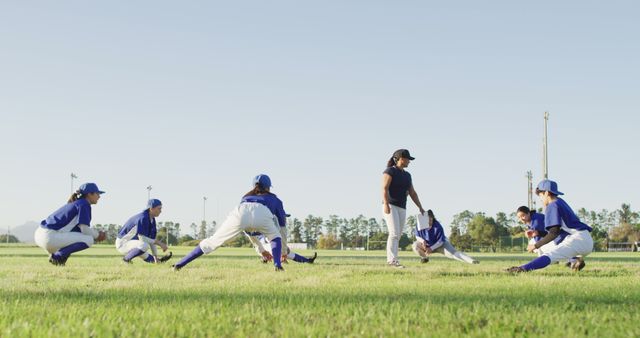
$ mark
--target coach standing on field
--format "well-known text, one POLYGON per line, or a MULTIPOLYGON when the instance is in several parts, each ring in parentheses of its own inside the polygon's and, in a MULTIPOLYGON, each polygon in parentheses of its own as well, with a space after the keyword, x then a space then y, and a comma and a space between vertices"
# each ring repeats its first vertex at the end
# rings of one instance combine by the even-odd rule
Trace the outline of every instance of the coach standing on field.
POLYGON ((406 219, 406 211, 407 196, 408 194, 419 209, 420 213, 424 215, 425 211, 420 202, 417 194, 413 186, 410 173, 405 170, 414 158, 410 156, 409 150, 403 149, 399 149, 393 153, 392 157, 387 164, 387 168, 383 174, 383 216, 387 225, 389 233, 387 244, 387 262, 390 266, 398 268, 405 268, 399 262, 398 257, 399 239, 402 234, 406 219))

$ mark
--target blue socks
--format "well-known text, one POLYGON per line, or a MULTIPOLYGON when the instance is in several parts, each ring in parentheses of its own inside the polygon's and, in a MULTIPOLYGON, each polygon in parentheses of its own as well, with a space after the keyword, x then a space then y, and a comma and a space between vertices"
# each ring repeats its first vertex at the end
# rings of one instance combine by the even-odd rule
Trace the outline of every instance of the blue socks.
POLYGON ((541 269, 551 264, 551 260, 549 257, 545 256, 541 256, 537 258, 526 264, 522 266, 521 267, 526 271, 541 269))
POLYGON ((295 255, 293 259, 295 262, 304 263, 305 263, 309 262, 309 259, 300 255, 296 254, 295 255))
POLYGON ((132 260, 136 257, 140 256, 141 255, 145 252, 139 249, 135 248, 131 250, 130 250, 124 258, 124 259, 126 262, 130 262, 132 260))
POLYGON ((271 241, 272 254, 274 263, 274 266, 279 267, 281 267, 281 259, 282 245, 281 238, 276 238, 271 241))
MULTIPOLYGON (((190 263, 190 262, 203 255, 204 253, 200 247, 201 246, 195 246, 197 247, 186 256, 184 257, 177 263, 175 265, 176 268, 181 268, 190 263)), ((274 259, 275 261, 275 256, 274 259)))
POLYGON ((77 242, 60 249, 52 255, 57 259, 61 259, 68 258, 72 253, 84 250, 90 247, 86 243, 82 242, 77 242))

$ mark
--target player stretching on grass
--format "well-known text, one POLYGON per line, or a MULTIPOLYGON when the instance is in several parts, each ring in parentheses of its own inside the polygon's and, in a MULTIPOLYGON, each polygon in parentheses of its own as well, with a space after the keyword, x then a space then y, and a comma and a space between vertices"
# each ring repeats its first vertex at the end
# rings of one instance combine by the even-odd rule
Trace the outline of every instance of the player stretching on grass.
POLYGON ((272 250, 272 255, 276 272, 284 270, 281 265, 281 258, 282 244, 280 232, 276 223, 278 218, 285 216, 281 200, 274 194, 270 192, 271 180, 267 175, 258 175, 253 180, 254 188, 243 197, 240 204, 230 212, 227 218, 214 235, 200 242, 199 246, 173 266, 175 270, 179 270, 195 259, 203 255, 212 252, 229 240, 238 235, 243 231, 250 232, 259 232, 269 239, 272 250))
POLYGON ((95 183, 84 183, 77 191, 72 194, 67 203, 52 214, 46 219, 42 221, 40 227, 35 231, 34 238, 36 244, 45 250, 50 254, 49 261, 52 265, 64 266, 67 260, 72 253, 84 250, 93 245, 94 241, 99 242, 106 238, 106 234, 102 231, 98 231, 90 227, 91 217, 91 205, 96 204, 104 192, 99 190, 95 183))
POLYGON ((130 218, 119 231, 115 244, 116 249, 121 253, 125 255, 122 260, 126 263, 130 263, 135 257, 139 257, 144 261, 150 263, 162 263, 167 261, 173 256, 171 252, 162 257, 158 257, 158 254, 156 245, 160 246, 164 253, 167 251, 167 245, 156 238, 157 234, 156 218, 162 213, 162 204, 160 200, 156 199, 152 199, 148 201, 146 209, 130 218), (151 249, 152 255, 147 253, 151 249))
POLYGON ((406 208, 407 196, 410 196, 418 208, 421 214, 424 215, 424 211, 412 183, 411 175, 405 170, 415 158, 410 156, 409 150, 404 149, 399 149, 392 155, 387 164, 387 168, 383 174, 383 216, 388 228, 389 233, 387 243, 387 262, 389 266, 399 268, 405 268, 399 263, 398 254, 399 241, 406 219, 406 208))
POLYGON ((542 180, 537 187, 536 192, 545 207, 545 229, 549 232, 546 236, 534 244, 529 244, 527 251, 532 252, 555 240, 556 246, 545 252, 541 256, 522 266, 511 267, 507 271, 514 273, 524 272, 543 268, 554 262, 569 260, 571 268, 575 271, 581 271, 585 265, 583 257, 591 253, 593 249, 593 241, 590 234, 592 228, 581 222, 566 202, 557 196, 563 195, 558 189, 557 183, 550 180, 542 180))
POLYGON ((429 262, 429 255, 435 252, 445 255, 448 258, 471 264, 478 264, 478 261, 455 249, 445 237, 442 225, 436 220, 432 211, 428 209, 426 218, 422 215, 418 215, 418 223, 416 227, 416 240, 413 244, 413 249, 421 258, 421 262, 425 263, 429 262))

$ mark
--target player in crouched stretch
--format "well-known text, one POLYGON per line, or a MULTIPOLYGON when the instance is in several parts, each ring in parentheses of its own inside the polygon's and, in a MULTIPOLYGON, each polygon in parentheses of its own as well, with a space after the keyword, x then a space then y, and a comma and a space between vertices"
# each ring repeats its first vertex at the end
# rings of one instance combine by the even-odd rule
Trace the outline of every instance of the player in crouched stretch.
POLYGON ((200 242, 199 246, 173 266, 174 270, 179 270, 200 256, 212 252, 229 240, 238 235, 243 231, 252 232, 259 232, 268 238, 271 246, 275 270, 280 271, 284 270, 281 263, 282 242, 280 232, 277 225, 278 219, 285 219, 285 214, 281 200, 274 194, 270 192, 271 184, 270 177, 262 174, 255 177, 253 181, 253 189, 243 196, 240 204, 230 212, 227 218, 214 235, 200 242))
POLYGON ((564 194, 558 191, 557 183, 550 180, 543 180, 538 184, 536 192, 545 207, 545 228, 548 232, 546 236, 534 244, 530 244, 527 249, 530 253, 555 240, 556 245, 549 250, 544 252, 541 256, 524 265, 511 267, 506 271, 514 273, 524 272, 543 268, 554 262, 569 260, 571 268, 575 271, 581 271, 585 265, 583 257, 591 253, 593 249, 593 241, 590 234, 592 228, 581 222, 567 203, 557 196, 564 194))
POLYGON ((135 257, 139 257, 144 261, 148 263, 162 263, 168 261, 172 256, 171 252, 162 257, 158 257, 157 246, 160 246, 164 253, 168 250, 167 245, 157 238, 157 228, 155 218, 161 214, 162 210, 162 204, 160 200, 156 199, 152 199, 148 201, 147 208, 140 213, 133 216, 129 219, 119 231, 115 244, 116 249, 121 253, 125 255, 122 260, 126 263, 130 263, 135 257), (150 249, 152 254, 147 253, 150 249))
POLYGON ((436 219, 432 211, 428 209, 426 217, 422 215, 418 215, 418 223, 415 230, 416 240, 413 244, 413 249, 421 258, 421 262, 425 263, 429 262, 429 256, 434 252, 443 254, 448 258, 471 264, 478 264, 478 261, 455 249, 447 239, 442 226, 436 219))
POLYGON ((91 217, 91 205, 96 204, 100 198, 104 191, 100 191, 95 183, 84 183, 77 191, 72 194, 67 203, 41 222, 41 224, 35 232, 34 237, 35 243, 50 254, 49 261, 52 265, 64 266, 67 260, 72 253, 84 250, 93 245, 94 241, 99 242, 106 239, 106 234, 102 231, 98 231, 90 227, 91 217))

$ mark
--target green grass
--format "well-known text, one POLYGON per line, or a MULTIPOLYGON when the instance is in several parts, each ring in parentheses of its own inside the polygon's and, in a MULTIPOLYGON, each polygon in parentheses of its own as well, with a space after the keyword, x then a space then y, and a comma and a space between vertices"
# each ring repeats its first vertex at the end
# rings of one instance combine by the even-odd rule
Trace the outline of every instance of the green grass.
MULTIPOLYGON (((586 269, 577 274, 560 265, 551 266, 544 270, 515 276, 503 272, 504 268, 529 261, 532 255, 475 254, 481 265, 466 265, 437 256, 427 264, 421 264, 409 251, 402 254, 407 269, 397 270, 386 266, 383 252, 320 251, 317 264, 310 265, 291 262, 284 273, 274 273, 272 265, 260 264, 253 250, 224 248, 195 261, 180 272, 172 272, 167 265, 149 265, 139 261, 129 266, 120 263, 121 256, 110 246, 97 246, 71 257, 65 267, 51 266, 41 249, 21 246, 1 246, 0 252, 0 337, 32 336, 37 337, 91 336, 112 337, 176 336, 180 337, 263 336, 276 337, 323 336, 413 336, 450 337, 463 335, 486 337, 504 336, 607 337, 640 337, 640 257, 640 253, 594 254, 588 257, 586 269)), ((171 248, 179 259, 191 248, 171 248)))

